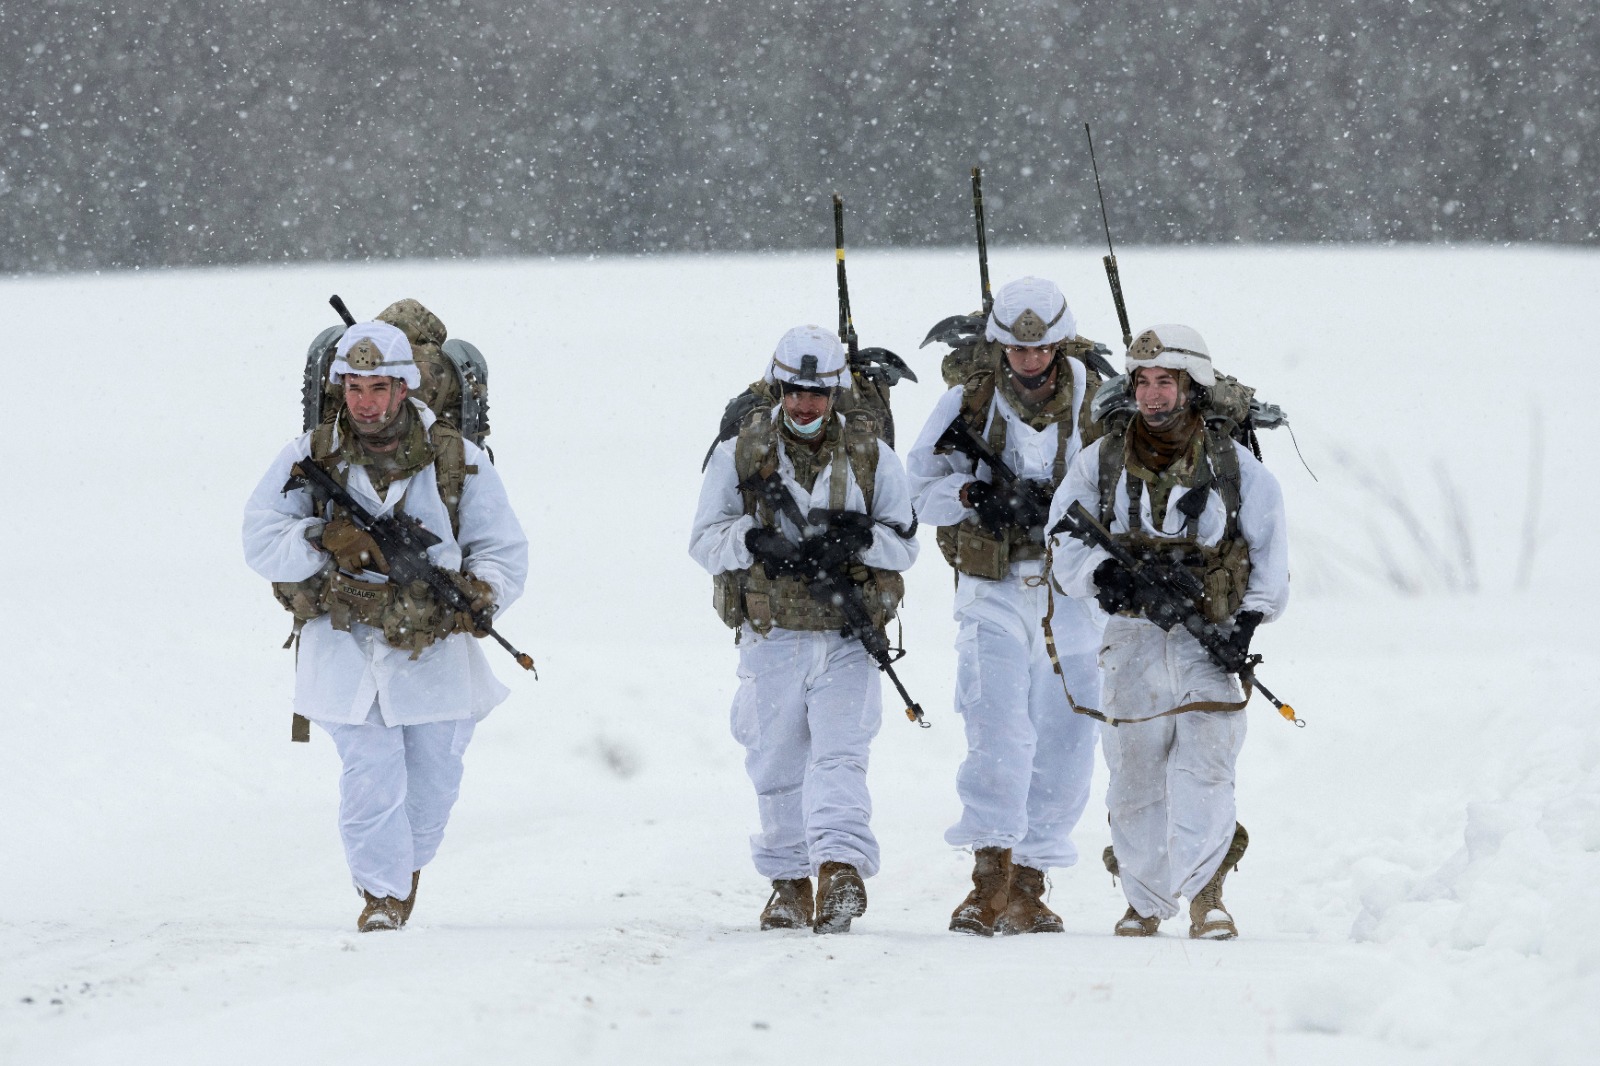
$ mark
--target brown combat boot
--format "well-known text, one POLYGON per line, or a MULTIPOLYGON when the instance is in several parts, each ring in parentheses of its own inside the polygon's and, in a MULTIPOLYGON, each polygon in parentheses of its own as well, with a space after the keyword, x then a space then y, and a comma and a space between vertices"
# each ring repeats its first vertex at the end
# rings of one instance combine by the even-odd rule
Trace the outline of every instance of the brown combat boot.
POLYGON ((1063 920, 1042 901, 1046 888, 1044 871, 1025 865, 1013 864, 1006 908, 994 923, 994 930, 1003 935, 1034 933, 1058 933, 1064 930, 1063 920))
POLYGON ((810 926, 813 920, 813 890, 810 877, 796 879, 779 879, 772 882, 773 891, 760 917, 760 929, 764 931, 774 929, 795 929, 810 926))
POLYGON ((1193 939, 1224 940, 1237 938, 1238 930, 1222 899, 1223 884, 1228 873, 1237 867, 1248 846, 1248 835, 1242 824, 1237 823, 1234 835, 1222 862, 1214 875, 1190 903, 1191 926, 1188 935, 1193 939))
POLYGON ((1143 917, 1130 905, 1125 914, 1116 924, 1114 928, 1115 935, 1121 937, 1147 937, 1156 935, 1161 921, 1158 916, 1143 917))
POLYGON ((996 919, 1005 911, 1008 904, 1012 868, 1011 863, 1011 850, 994 847, 987 847, 974 850, 973 888, 953 913, 949 926, 949 930, 984 936, 993 936, 996 919))
POLYGON ((813 928, 816 933, 848 932, 852 919, 864 913, 868 907, 864 882, 856 868, 851 864, 827 860, 821 864, 818 871, 816 914, 813 928))
POLYGON ((410 895, 401 903, 401 924, 403 925, 408 922, 412 912, 416 898, 418 884, 421 870, 413 871, 410 895))
POLYGON ((377 897, 363 890, 362 895, 365 901, 365 905, 358 919, 358 932, 397 930, 403 925, 402 902, 392 897, 377 897))

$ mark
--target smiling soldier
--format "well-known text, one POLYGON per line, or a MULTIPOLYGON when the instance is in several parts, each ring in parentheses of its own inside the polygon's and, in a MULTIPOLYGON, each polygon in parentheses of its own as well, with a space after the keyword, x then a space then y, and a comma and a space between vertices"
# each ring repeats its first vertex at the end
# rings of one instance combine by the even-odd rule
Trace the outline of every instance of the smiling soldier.
POLYGON ((273 583, 294 583, 302 626, 297 656, 295 711, 328 731, 342 760, 339 825, 353 881, 364 902, 356 924, 361 932, 399 928, 411 917, 421 870, 435 855, 460 786, 463 754, 478 722, 509 694, 493 675, 475 638, 486 635, 472 614, 447 609, 421 580, 404 586, 388 580, 389 563, 373 538, 336 504, 289 480, 296 464, 316 462, 372 515, 408 514, 439 540, 428 549, 428 560, 449 572, 481 619, 502 610, 521 595, 527 574, 529 548, 498 475, 485 453, 410 394, 422 379, 406 334, 384 321, 352 325, 339 340, 327 380, 345 389, 340 413, 284 447, 246 504, 243 531, 246 562, 273 583))

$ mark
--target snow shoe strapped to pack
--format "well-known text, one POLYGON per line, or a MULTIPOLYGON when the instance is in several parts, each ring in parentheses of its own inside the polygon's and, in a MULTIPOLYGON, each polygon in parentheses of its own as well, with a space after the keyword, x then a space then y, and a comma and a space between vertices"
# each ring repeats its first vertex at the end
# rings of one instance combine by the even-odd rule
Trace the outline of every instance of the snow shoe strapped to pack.
POLYGON ((772 893, 760 917, 760 930, 805 928, 812 924, 814 907, 812 882, 809 877, 797 879, 780 879, 772 881, 772 893))
POLYGON ((1004 935, 1036 933, 1060 933, 1065 928, 1062 919, 1043 902, 1046 884, 1044 871, 1025 865, 1013 865, 1007 905, 994 924, 994 931, 1004 935))
POLYGON ((1157 934, 1161 919, 1155 916, 1147 917, 1142 916, 1130 905, 1125 914, 1114 926, 1114 935, 1121 937, 1149 937, 1157 934))
POLYGON ((995 923, 1008 906, 1012 869, 1010 849, 987 847, 974 850, 973 888, 952 915, 949 927, 951 931, 991 937, 995 930, 995 923))
POLYGON ((365 905, 358 919, 358 931, 363 933, 375 931, 398 930, 404 923, 402 901, 389 896, 377 897, 363 890, 362 895, 365 901, 365 905))
POLYGON ((818 873, 816 915, 813 927, 815 933, 849 932, 851 920, 864 913, 867 908, 867 898, 863 880, 854 865, 833 861, 821 863, 818 873))

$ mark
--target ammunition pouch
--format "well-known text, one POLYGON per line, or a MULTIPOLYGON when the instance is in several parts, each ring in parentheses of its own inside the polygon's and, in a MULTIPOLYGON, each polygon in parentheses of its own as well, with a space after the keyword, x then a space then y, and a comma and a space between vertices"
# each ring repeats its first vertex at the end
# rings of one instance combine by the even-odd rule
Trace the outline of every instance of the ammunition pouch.
POLYGON ((363 582, 335 570, 328 578, 320 603, 334 629, 349 632, 357 622, 380 630, 386 643, 395 648, 410 651, 414 660, 424 648, 455 631, 454 615, 440 607, 428 585, 420 580, 406 585, 363 582))
MULTIPOLYGON (((846 626, 843 611, 832 604, 820 601, 811 595, 805 582, 788 576, 769 579, 758 565, 750 570, 722 572, 713 577, 713 606, 724 623, 735 630, 747 621, 756 632, 765 635, 775 627, 798 631, 840 631, 846 626)), ((872 624, 882 630, 893 617, 904 594, 903 576, 894 571, 863 567, 858 569, 865 577, 860 582, 863 601, 872 624)))
POLYGON ((1044 558, 1044 545, 1032 541, 1025 530, 1016 527, 1008 528, 1001 536, 996 536, 975 519, 969 519, 955 526, 937 527, 936 541, 947 563, 958 572, 974 577, 995 580, 1006 578, 1011 562, 1044 558))
POLYGON ((334 568, 329 564, 321 571, 312 577, 298 582, 273 582, 271 587, 274 596, 281 605, 293 615, 297 626, 327 613, 322 601, 334 568))
POLYGON ((1240 609, 1251 573, 1248 546, 1242 539, 1221 541, 1216 547, 1205 550, 1206 564, 1201 579, 1205 589, 1205 614, 1208 621, 1220 623, 1231 619, 1240 609))

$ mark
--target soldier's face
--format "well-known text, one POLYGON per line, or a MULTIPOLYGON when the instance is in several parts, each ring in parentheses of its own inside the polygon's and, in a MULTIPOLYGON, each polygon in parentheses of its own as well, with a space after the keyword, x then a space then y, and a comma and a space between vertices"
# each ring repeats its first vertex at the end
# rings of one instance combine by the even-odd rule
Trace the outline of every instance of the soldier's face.
POLYGON ((782 399, 784 412, 794 424, 802 426, 810 424, 826 414, 832 397, 828 391, 804 391, 793 388, 785 388, 782 399))
POLYGON ((391 420, 408 394, 407 386, 403 379, 381 376, 347 376, 343 380, 346 407, 358 428, 381 428, 391 420))
POLYGON ((1054 348, 1050 346, 1006 346, 1005 351, 1006 360, 1011 369, 1016 375, 1026 378, 1034 378, 1044 372, 1054 357, 1054 348))
POLYGON ((1141 368, 1136 373, 1134 383, 1134 396, 1138 411, 1149 425, 1159 427, 1172 420, 1180 411, 1182 405, 1188 401, 1175 374, 1167 368, 1141 368))

